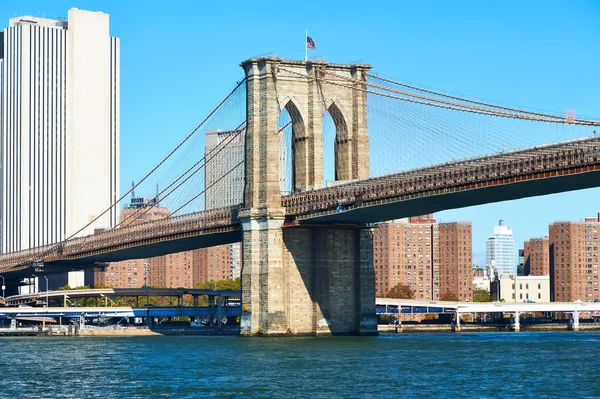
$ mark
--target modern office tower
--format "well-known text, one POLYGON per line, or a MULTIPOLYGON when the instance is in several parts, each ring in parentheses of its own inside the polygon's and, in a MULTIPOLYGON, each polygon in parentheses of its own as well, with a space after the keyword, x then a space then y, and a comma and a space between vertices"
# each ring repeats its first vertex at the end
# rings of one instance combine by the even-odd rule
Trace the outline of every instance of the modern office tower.
POLYGON ((439 280, 440 298, 446 293, 450 293, 455 295, 459 301, 463 301, 472 300, 473 294, 472 244, 472 226, 470 222, 454 222, 450 223, 441 223, 438 225, 439 233, 439 280))
POLYGON ((503 274, 516 275, 516 269, 514 247, 514 242, 512 234, 512 230, 505 226, 503 220, 500 220, 499 225, 494 227, 494 235, 488 237, 486 244, 486 264, 494 264, 497 269, 503 274))
POLYGON ((379 224, 374 231, 374 266, 376 277, 376 296, 383 296, 398 284, 408 286, 414 293, 415 299, 438 300, 445 291, 452 293, 462 300, 472 299, 472 287, 471 228, 469 223, 445 223, 437 224, 432 215, 413 218, 379 224))
POLYGON ((586 218, 584 222, 555 222, 549 226, 549 240, 551 288, 553 296, 552 300, 559 302, 580 300, 590 302, 600 300, 598 266, 598 229, 600 225, 597 218, 586 218))
MULTIPOLYGON (((243 163, 239 165, 244 159, 245 137, 245 130, 235 131, 211 130, 206 133, 206 140, 205 155, 206 159, 205 174, 205 209, 209 210, 243 203, 244 178, 245 172, 243 163)), ((241 243, 235 243, 200 249, 195 253, 199 263, 198 282, 236 278, 240 276, 241 254, 241 243)))
MULTIPOLYGON (((118 209, 113 209, 85 228, 83 228, 119 198, 119 39, 109 35, 109 15, 70 8, 67 20, 54 20, 27 16, 12 18, 0 36, 0 72, 1 202, 0 211, 1 231, 0 252, 6 253, 57 242, 71 236, 92 234, 95 228, 110 228, 116 224, 118 209)), ((75 286, 84 284, 82 271, 69 275, 69 284, 75 286)))
POLYGON ((245 136, 245 131, 233 131, 211 130, 206 133, 205 160, 205 209, 208 210, 239 204, 243 202, 244 176, 245 174, 244 165, 239 163, 244 160, 245 136))
POLYGON ((524 271, 525 275, 538 276, 550 276, 549 240, 547 236, 543 238, 533 238, 524 243, 524 271))

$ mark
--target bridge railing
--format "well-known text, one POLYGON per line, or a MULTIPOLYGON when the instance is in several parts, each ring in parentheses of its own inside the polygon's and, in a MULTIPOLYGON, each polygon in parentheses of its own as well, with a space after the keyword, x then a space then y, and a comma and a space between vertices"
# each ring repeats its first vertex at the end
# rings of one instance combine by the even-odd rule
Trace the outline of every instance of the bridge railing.
POLYGON ((451 162, 426 168, 419 169, 362 180, 329 188, 312 190, 283 197, 282 202, 288 214, 298 216, 315 212, 334 211, 340 207, 344 208, 360 206, 364 202, 373 201, 402 196, 409 196, 436 189, 450 189, 455 187, 481 183, 494 180, 523 176, 538 172, 542 173, 560 170, 571 167, 582 167, 587 165, 598 164, 600 152, 600 138, 592 137, 588 138, 512 151, 489 156, 451 162))
POLYGON ((158 240, 163 237, 171 237, 178 234, 183 234, 198 231, 227 228, 237 224, 237 215, 240 205, 187 214, 110 230, 87 236, 71 239, 59 244, 54 244, 6 254, 0 256, 0 270, 6 267, 17 265, 24 262, 30 263, 39 260, 43 261, 72 256, 110 248, 119 245, 133 244, 149 240, 158 240))
POLYGON ((62 253, 56 255, 68 256, 115 246, 141 242, 150 239, 154 240, 163 237, 168 237, 179 234, 216 228, 224 228, 235 224, 239 205, 183 215, 111 230, 94 235, 83 237, 66 242, 62 247, 62 253))

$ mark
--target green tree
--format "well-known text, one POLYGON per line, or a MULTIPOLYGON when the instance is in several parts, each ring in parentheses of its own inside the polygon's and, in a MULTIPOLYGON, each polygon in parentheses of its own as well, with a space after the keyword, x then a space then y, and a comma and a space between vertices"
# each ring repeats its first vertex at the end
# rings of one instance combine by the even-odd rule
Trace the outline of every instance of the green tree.
POLYGON ((491 302, 491 297, 489 292, 483 289, 474 289, 473 294, 473 302, 491 302))
POLYGON ((241 282, 239 277, 235 279, 230 279, 214 281, 213 280, 203 283, 198 283, 195 288, 203 289, 222 290, 241 290, 241 282))
POLYGON ((458 301, 458 297, 457 296, 454 292, 449 291, 445 291, 440 297, 440 300, 443 301, 458 301))
POLYGON ((388 298, 401 299, 414 299, 414 291, 409 287, 400 283, 392 288, 389 292, 384 295, 384 297, 388 298))

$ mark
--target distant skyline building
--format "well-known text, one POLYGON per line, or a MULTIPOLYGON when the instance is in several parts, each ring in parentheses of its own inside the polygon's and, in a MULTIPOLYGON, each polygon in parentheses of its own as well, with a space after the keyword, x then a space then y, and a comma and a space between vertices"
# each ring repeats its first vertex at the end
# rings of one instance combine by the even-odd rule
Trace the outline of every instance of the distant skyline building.
POLYGON ((517 271, 517 266, 515 262, 515 255, 513 235, 512 230, 505 226, 503 220, 499 220, 499 225, 494 227, 494 234, 488 237, 486 244, 486 265, 492 265, 503 274, 511 275, 515 276, 517 271))
MULTIPOLYGON (((245 128, 239 131, 210 130, 206 132, 206 138, 205 155, 206 159, 205 172, 205 209, 209 210, 243 203, 244 183, 245 170, 243 162, 245 155, 245 128)), ((241 243, 235 243, 200 249, 194 252, 199 264, 199 282, 205 282, 213 280, 234 279, 240 276, 241 266, 241 243)))
MULTIPOLYGON (((8 26, 0 34, 0 133, 1 142, 0 253, 7 253, 58 242, 76 233, 100 214, 119 198, 119 168, 120 40, 109 35, 109 14, 72 9, 68 10, 68 20, 56 20, 27 16, 11 18, 8 26)), ((92 234, 95 228, 110 228, 116 224, 119 209, 114 208, 78 234, 92 234)), ((69 273, 68 283, 73 286, 84 285, 83 272, 69 273)))
POLYGON ((205 209, 208 210, 239 204, 243 202, 243 189, 245 172, 243 163, 236 167, 239 163, 243 161, 245 156, 245 128, 240 131, 236 131, 210 130, 206 132, 205 159, 205 209))

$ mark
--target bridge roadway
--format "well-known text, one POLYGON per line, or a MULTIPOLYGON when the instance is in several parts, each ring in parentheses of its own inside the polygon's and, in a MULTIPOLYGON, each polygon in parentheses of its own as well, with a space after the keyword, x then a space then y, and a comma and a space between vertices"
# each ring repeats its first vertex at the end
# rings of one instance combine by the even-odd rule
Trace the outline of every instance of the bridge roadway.
MULTIPOLYGON (((568 141, 459 161, 362 180, 327 188, 310 190, 282 197, 282 205, 286 208, 287 226, 300 224, 369 223, 481 204, 600 186, 600 137, 593 137, 568 141)), ((30 276, 33 269, 42 274, 89 267, 99 263, 155 256, 240 241, 241 235, 237 214, 242 205, 195 213, 112 230, 94 235, 72 239, 60 245, 47 246, 6 254, 0 256, 0 274, 9 275, 13 280, 30 276)))

